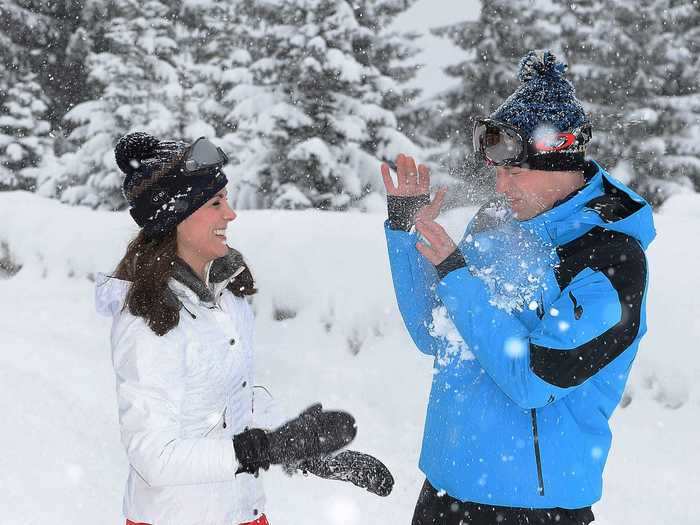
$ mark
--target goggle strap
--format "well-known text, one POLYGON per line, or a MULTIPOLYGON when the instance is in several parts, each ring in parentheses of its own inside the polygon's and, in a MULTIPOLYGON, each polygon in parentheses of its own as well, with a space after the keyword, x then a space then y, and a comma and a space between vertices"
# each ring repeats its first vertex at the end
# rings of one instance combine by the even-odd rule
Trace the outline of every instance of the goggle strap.
POLYGON ((535 155, 529 155, 525 163, 523 163, 523 167, 531 169, 547 171, 580 171, 584 169, 586 165, 585 154, 582 152, 569 153, 561 152, 548 153, 535 155))

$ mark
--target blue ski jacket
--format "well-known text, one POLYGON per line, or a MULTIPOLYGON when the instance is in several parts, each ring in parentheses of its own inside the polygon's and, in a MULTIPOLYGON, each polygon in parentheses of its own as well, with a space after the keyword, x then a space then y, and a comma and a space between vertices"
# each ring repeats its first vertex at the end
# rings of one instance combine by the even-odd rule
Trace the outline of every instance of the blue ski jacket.
POLYGON ((588 183, 574 195, 529 221, 514 221, 506 211, 490 204, 483 207, 470 223, 459 245, 467 264, 438 279, 435 267, 416 250, 417 234, 385 227, 390 263, 397 300, 406 327, 419 350, 436 358, 419 466, 433 486, 462 501, 526 508, 579 508, 589 506, 601 498, 603 470, 611 443, 609 418, 620 400, 640 340, 646 330, 645 307, 647 283, 647 264, 644 251, 655 236, 651 207, 638 195, 605 172, 597 163, 589 162, 588 183))

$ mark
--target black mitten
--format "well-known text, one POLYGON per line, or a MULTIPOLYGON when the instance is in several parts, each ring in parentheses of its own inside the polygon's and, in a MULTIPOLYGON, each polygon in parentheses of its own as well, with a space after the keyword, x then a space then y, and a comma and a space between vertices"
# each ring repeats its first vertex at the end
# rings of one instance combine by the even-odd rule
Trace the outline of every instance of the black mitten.
POLYGON ((260 468, 268 469, 270 464, 269 451, 269 441, 265 431, 257 428, 253 428, 245 431, 235 436, 233 440, 235 453, 240 466, 236 474, 243 472, 256 474, 260 468))
POLYGON ((289 421, 273 431, 267 432, 260 429, 251 429, 235 436, 233 440, 237 459, 241 465, 239 472, 255 473, 260 468, 268 468, 270 464, 286 464, 321 455, 326 455, 341 449, 352 441, 356 434, 355 420, 349 413, 337 411, 323 411, 321 404, 315 404, 304 411, 296 418, 289 421))
POLYGON ((269 444, 270 462, 276 464, 289 463, 314 456, 330 454, 344 447, 354 439, 357 431, 354 418, 346 412, 334 411, 322 411, 322 404, 315 404, 304 411, 296 418, 288 422, 268 434, 269 444))
POLYGON ((389 470, 381 461, 370 455, 350 450, 345 450, 334 456, 330 456, 311 458, 300 462, 292 467, 315 475, 322 478, 349 482, 380 496, 387 496, 391 493, 394 483, 393 477, 389 470))

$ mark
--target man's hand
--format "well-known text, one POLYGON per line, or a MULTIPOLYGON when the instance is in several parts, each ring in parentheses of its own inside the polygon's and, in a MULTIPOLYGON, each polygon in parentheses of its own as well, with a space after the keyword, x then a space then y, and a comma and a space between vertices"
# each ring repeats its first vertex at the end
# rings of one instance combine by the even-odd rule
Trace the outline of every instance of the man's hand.
POLYGON ((422 164, 417 165, 412 157, 401 154, 396 158, 397 176, 397 184, 395 185, 391 176, 390 169, 386 163, 381 165, 381 172, 385 187, 387 191, 389 223, 391 229, 409 231, 417 218, 428 220, 434 220, 439 215, 446 192, 445 187, 439 190, 431 203, 430 198, 430 173, 428 167, 422 164))
POLYGON ((416 224, 416 229, 429 244, 421 242, 416 243, 416 247, 420 253, 430 261, 433 265, 437 266, 455 251, 457 247, 442 226, 432 220, 419 220, 416 224))
POLYGON ((415 160, 410 156, 399 154, 396 159, 397 177, 397 184, 394 185, 390 172, 390 166, 384 162, 381 166, 381 172, 385 187, 388 195, 406 197, 411 196, 428 195, 430 186, 430 173, 428 167, 422 164, 416 165, 415 160))
POLYGON ((447 190, 446 188, 440 188, 431 202, 420 209, 416 215, 416 222, 422 221, 433 222, 439 216, 447 190))

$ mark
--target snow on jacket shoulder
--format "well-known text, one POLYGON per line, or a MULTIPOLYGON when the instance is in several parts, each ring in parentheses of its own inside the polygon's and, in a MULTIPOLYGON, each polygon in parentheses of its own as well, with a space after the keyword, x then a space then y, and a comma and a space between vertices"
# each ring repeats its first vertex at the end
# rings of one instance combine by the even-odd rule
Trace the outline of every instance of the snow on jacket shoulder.
POLYGON ((263 512, 264 498, 259 480, 247 473, 235 475, 239 465, 235 455, 232 437, 253 425, 253 315, 247 302, 223 288, 217 291, 215 304, 201 301, 194 292, 180 282, 171 280, 170 287, 183 305, 178 325, 163 336, 156 335, 141 318, 122 308, 129 286, 128 282, 101 276, 96 286, 96 304, 99 312, 113 317, 111 336, 112 357, 115 373, 121 435, 130 466, 124 502, 124 513, 131 521, 174 525, 195 523, 224 524, 252 521, 263 512))

